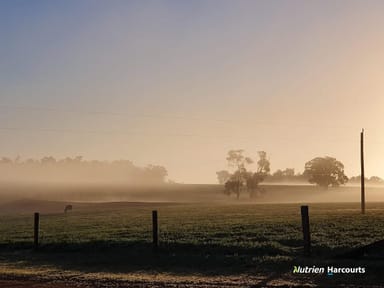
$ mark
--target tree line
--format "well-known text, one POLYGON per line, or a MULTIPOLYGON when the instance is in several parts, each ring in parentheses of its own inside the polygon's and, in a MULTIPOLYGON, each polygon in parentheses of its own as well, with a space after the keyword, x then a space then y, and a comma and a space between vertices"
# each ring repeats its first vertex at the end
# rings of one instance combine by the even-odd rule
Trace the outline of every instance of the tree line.
MULTIPOLYGON (((303 174, 295 173, 294 168, 287 168, 283 170, 279 169, 271 174, 270 171, 270 162, 265 151, 259 151, 256 171, 249 170, 249 165, 253 164, 254 160, 250 157, 244 155, 244 150, 241 149, 237 150, 230 150, 227 155, 228 166, 234 171, 231 173, 227 170, 223 170, 216 172, 218 183, 224 185, 224 193, 228 195, 235 194, 236 198, 240 198, 240 193, 245 190, 249 195, 252 198, 265 193, 265 188, 260 187, 260 183, 264 181, 272 182, 308 182, 323 188, 336 187, 345 184, 350 180, 353 183, 361 180, 359 176, 348 178, 344 172, 344 165, 335 158, 327 156, 323 157, 317 157, 305 163, 303 174)), ((384 184, 384 180, 379 177, 373 176, 367 180, 368 183, 377 184, 384 184)))
POLYGON ((119 183, 142 184, 160 184, 165 182, 168 173, 165 167, 157 165, 149 165, 142 167, 134 165, 132 161, 126 160, 105 161, 93 160, 84 160, 82 156, 70 157, 66 157, 61 159, 57 159, 51 156, 47 156, 40 159, 33 159, 33 158, 22 160, 19 156, 14 159, 7 157, 0 158, 0 180, 27 180, 34 181, 34 180, 45 181, 115 181, 119 183))

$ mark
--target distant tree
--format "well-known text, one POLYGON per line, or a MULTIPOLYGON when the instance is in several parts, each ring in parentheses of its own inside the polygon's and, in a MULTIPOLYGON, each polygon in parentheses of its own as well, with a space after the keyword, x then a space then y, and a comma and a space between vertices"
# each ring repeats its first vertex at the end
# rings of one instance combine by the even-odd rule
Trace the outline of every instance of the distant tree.
POLYGON ((259 151, 258 153, 259 157, 259 161, 257 163, 258 166, 257 170, 257 174, 258 173, 265 176, 270 172, 270 163, 268 159, 267 158, 267 153, 264 151, 259 151))
POLYGON ((253 160, 249 157, 245 157, 243 154, 244 150, 240 149, 238 150, 230 150, 226 159, 228 162, 229 166, 237 169, 237 171, 241 170, 241 169, 245 168, 245 166, 253 163, 253 160))
POLYGON ((276 170, 272 175, 272 177, 278 180, 282 179, 284 175, 283 171, 280 169, 276 170))
POLYGON ((259 192, 261 193, 262 191, 259 186, 259 182, 260 183, 266 178, 259 173, 258 172, 252 173, 251 171, 248 175, 246 183, 247 189, 248 192, 251 198, 253 198, 258 194, 255 194, 259 192))
POLYGON ((161 166, 154 165, 150 165, 146 167, 145 170, 144 180, 150 183, 163 183, 165 182, 165 178, 168 174, 168 173, 165 167, 161 166))
POLYGON ((20 157, 14 159, 6 157, 0 158, 0 167, 2 170, 0 174, 0 180, 9 175, 15 175, 15 177, 22 177, 19 175, 24 175, 23 166, 27 166, 35 169, 29 169, 26 179, 44 179, 49 177, 52 181, 60 179, 60 181, 71 179, 76 181, 81 180, 87 181, 90 179, 101 181, 105 180, 122 181, 133 184, 155 184, 166 183, 167 169, 161 166, 151 165, 144 167, 138 167, 128 160, 106 161, 100 161, 94 160, 90 161, 84 160, 82 156, 71 157, 67 157, 63 159, 56 159, 51 156, 47 156, 38 160, 30 158, 22 161, 20 157))
POLYGON ((175 185, 173 184, 178 184, 175 180, 169 179, 168 179, 166 183, 168 184, 175 185))
POLYGON ((224 194, 228 195, 228 196, 232 194, 233 193, 237 195, 237 199, 239 198, 240 192, 240 182, 233 177, 225 182, 224 187, 224 194))
POLYGON ((286 168, 283 172, 283 176, 286 177, 293 177, 295 176, 295 172, 294 168, 286 168))
POLYGON ((259 157, 259 161, 257 161, 257 171, 254 173, 247 173, 247 179, 246 181, 247 189, 250 194, 251 198, 255 197, 257 192, 263 192, 263 191, 259 186, 260 183, 266 178, 270 171, 270 163, 268 159, 267 158, 267 153, 264 151, 259 151, 258 153, 259 157))
POLYGON ((82 162, 83 158, 82 156, 77 156, 73 158, 69 157, 65 157, 67 158, 60 160, 61 163, 66 164, 80 164, 82 162))
POLYGON ((258 152, 259 159, 257 162, 257 168, 256 172, 247 171, 246 166, 253 163, 252 159, 243 155, 244 151, 242 150, 232 150, 228 152, 227 160, 230 167, 235 168, 234 174, 231 174, 227 171, 223 170, 216 173, 218 177, 220 183, 225 183, 225 189, 224 193, 228 195, 234 193, 238 199, 241 191, 245 186, 247 191, 250 195, 252 197, 256 196, 256 192, 262 192, 262 190, 259 186, 259 182, 260 184, 270 172, 270 163, 267 157, 267 153, 263 151, 258 152))
POLYGON ((217 172, 216 172, 219 184, 224 184, 231 178, 231 174, 226 170, 222 170, 217 172))
POLYGON ((384 182, 384 180, 381 178, 377 176, 373 176, 369 178, 369 183, 374 184, 383 184, 384 182))
POLYGON ((267 180, 274 182, 278 182, 291 181, 291 182, 296 181, 300 181, 302 177, 301 173, 295 174, 295 169, 293 168, 287 168, 283 170, 279 169, 274 172, 271 176, 269 176, 267 180))
POLYGON ((13 163, 12 159, 11 159, 7 157, 2 157, 0 161, 0 164, 9 164, 13 163))
POLYGON ((56 159, 54 157, 50 156, 48 157, 43 157, 41 160, 41 164, 54 164, 56 163, 56 159))
MULTIPOLYGON (((357 176, 353 176, 349 178, 348 182, 353 183, 360 183, 361 181, 361 176, 359 175, 357 176)), ((365 179, 365 182, 369 182, 370 179, 367 177, 363 178, 365 179)))
POLYGON ((328 157, 318 157, 313 159, 309 161, 305 164, 305 169, 304 173, 308 178, 309 183, 317 184, 319 186, 324 188, 328 188, 330 186, 336 187, 341 184, 345 184, 348 180, 347 176, 344 173, 344 165, 339 161, 334 158, 326 156, 328 157))
POLYGON ((253 160, 249 157, 243 155, 244 150, 240 149, 238 150, 231 150, 228 152, 226 160, 227 160, 229 166, 236 169, 234 173, 228 181, 226 182, 230 181, 228 185, 225 185, 225 190, 226 194, 235 193, 238 200, 239 199, 241 188, 246 182, 247 176, 246 165, 252 164, 253 160))
POLYGON ((28 164, 35 164, 39 163, 38 160, 37 160, 30 158, 26 160, 25 163, 28 164))
POLYGON ((302 173, 298 173, 296 174, 295 174, 293 179, 296 181, 301 182, 307 182, 308 180, 308 176, 304 173, 300 174, 302 173))

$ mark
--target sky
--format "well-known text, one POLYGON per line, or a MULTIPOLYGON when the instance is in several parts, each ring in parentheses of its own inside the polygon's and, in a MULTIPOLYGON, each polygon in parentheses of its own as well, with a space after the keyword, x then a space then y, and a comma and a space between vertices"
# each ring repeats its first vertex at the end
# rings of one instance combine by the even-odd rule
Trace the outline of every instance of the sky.
POLYGON ((204 1, 120 1, 76 0, 56 1, 0 0, 0 156, 28 158, 82 156, 87 159, 109 160, 128 159, 138 165, 157 164, 167 167, 170 180, 185 183, 215 183, 217 170, 229 169, 225 157, 230 149, 244 149, 246 155, 257 159, 257 151, 267 151, 272 170, 294 168, 301 173, 306 162, 317 156, 332 156, 344 163, 347 176, 359 175, 359 140, 361 128, 365 128, 366 175, 384 176, 384 69, 384 1, 333 1, 245 1, 208 0, 204 1))

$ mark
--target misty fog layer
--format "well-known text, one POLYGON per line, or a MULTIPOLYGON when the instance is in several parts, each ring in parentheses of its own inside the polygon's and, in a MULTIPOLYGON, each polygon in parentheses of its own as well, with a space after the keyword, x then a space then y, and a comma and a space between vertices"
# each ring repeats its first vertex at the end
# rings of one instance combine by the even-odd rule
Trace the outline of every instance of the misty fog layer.
MULTIPOLYGON (((0 213, 13 212, 27 213, 37 209, 43 213, 45 208, 41 210, 39 205, 46 206, 41 202, 50 201, 63 203, 57 205, 60 209, 51 212, 62 212, 65 203, 71 203, 86 202, 174 202, 182 203, 195 202, 210 204, 225 204, 229 205, 267 203, 303 203, 326 202, 360 202, 360 186, 344 186, 336 188, 322 189, 312 185, 262 185, 266 193, 254 199, 250 199, 248 193, 242 193, 238 199, 224 195, 222 185, 165 184, 156 186, 134 186, 126 184, 106 183, 102 184, 58 183, 35 183, 0 183, 0 213)), ((384 201, 384 187, 368 187, 366 189, 366 202, 373 202, 384 201)))
MULTIPOLYGON (((79 157, 57 160, 52 157, 45 157, 40 160, 26 160, 2 158, 0 162, 0 204, 15 201, 35 201, 94 202, 128 201, 139 202, 193 202, 216 203, 285 203, 334 202, 358 202, 360 198, 360 186, 347 185, 336 188, 323 189, 305 182, 292 183, 291 180, 304 180, 300 178, 278 178, 271 176, 270 180, 286 180, 290 183, 267 181, 261 185, 266 192, 251 200, 247 191, 241 191, 239 200, 224 194, 224 185, 191 185, 166 182, 167 171, 164 167, 151 165, 144 167, 135 166, 131 161, 126 160, 110 161, 87 161, 79 157)), ((368 186, 366 190, 366 201, 383 201, 384 187, 380 186, 368 186)))
POLYGON ((134 185, 156 185, 164 183, 167 171, 164 167, 150 165, 146 167, 139 167, 134 165, 131 161, 125 160, 119 160, 110 162, 106 161, 85 161, 79 156, 74 158, 67 157, 61 160, 57 160, 52 157, 45 157, 40 160, 29 159, 25 161, 20 161, 19 159, 13 160, 3 157, 0 161, 0 182, 6 182, 29 183, 65 183, 69 184, 78 183, 114 183, 134 185))

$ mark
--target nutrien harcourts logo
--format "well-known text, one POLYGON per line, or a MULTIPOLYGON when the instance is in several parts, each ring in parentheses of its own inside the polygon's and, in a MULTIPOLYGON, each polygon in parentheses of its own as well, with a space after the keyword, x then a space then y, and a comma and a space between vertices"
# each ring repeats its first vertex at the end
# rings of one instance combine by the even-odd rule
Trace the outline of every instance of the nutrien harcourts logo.
POLYGON ((366 271, 365 267, 337 267, 331 266, 323 267, 311 266, 313 267, 307 266, 294 266, 293 269, 293 274, 325 274, 325 272, 328 276, 332 276, 335 274, 364 274, 366 271))

